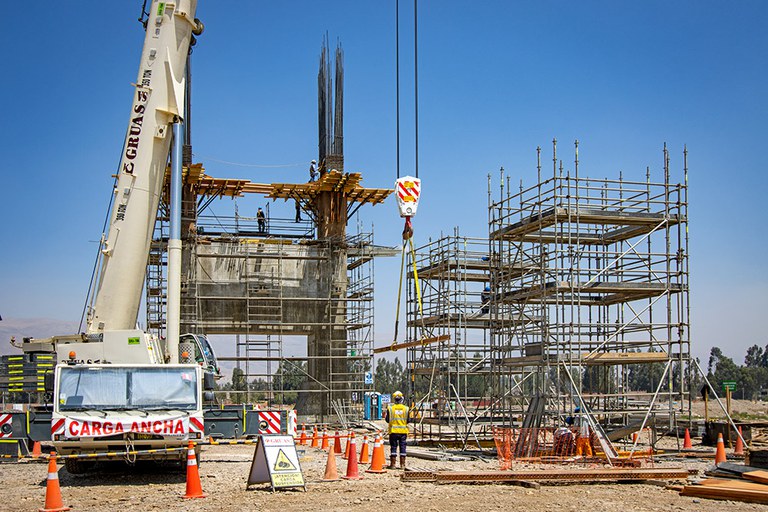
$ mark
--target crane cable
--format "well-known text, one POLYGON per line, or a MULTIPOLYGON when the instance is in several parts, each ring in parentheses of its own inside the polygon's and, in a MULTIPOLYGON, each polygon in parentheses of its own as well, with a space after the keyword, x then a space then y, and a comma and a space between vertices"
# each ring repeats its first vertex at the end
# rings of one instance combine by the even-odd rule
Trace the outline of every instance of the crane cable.
MULTIPOLYGON (((423 307, 421 289, 418 276, 415 247, 413 241, 413 235, 412 216, 405 216, 405 222, 402 235, 403 239, 396 312, 395 326, 392 345, 393 351, 397 340, 399 325, 399 317, 405 268, 406 253, 410 252, 414 278, 414 285, 417 297, 418 310, 422 331, 422 339, 424 338, 423 333, 425 329, 423 315, 423 307)), ((417 37, 418 33, 417 14, 417 6, 418 0, 414 0, 414 61, 415 125, 415 177, 418 178, 418 52, 417 37)), ((399 82, 399 0, 396 0, 396 75, 397 105, 396 120, 397 134, 396 138, 397 144, 397 179, 400 180, 400 125, 399 82)))

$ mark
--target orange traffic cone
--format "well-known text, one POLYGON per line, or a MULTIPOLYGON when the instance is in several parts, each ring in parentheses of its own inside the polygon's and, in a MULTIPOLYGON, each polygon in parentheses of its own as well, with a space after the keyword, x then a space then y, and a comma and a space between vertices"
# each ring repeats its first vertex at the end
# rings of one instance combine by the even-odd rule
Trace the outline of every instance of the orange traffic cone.
POLYGON ((354 435, 350 430, 350 437, 348 437, 344 451, 343 460, 348 460, 350 455, 351 439, 354 435))
POLYGON ((384 448, 382 444, 382 439, 380 435, 375 436, 371 467, 365 472, 374 473, 385 473, 386 471, 384 468, 385 463, 385 459, 384 448))
POLYGON ((349 454, 346 474, 341 478, 347 479, 351 479, 356 480, 364 478, 359 475, 357 456, 355 437, 354 432, 350 432, 350 438, 347 445, 349 454))
POLYGON ((329 440, 326 429, 324 429, 322 434, 321 449, 324 450, 328 451, 329 449, 329 440))
POLYGON ((318 448, 318 440, 319 442, 317 426, 313 427, 313 431, 310 448, 318 448))
POLYGON ((48 467, 48 474, 46 484, 46 489, 45 508, 38 509, 41 512, 52 512, 67 511, 71 508, 64 506, 60 490, 56 460, 56 456, 55 452, 51 452, 48 467))
POLYGON ((638 433, 636 432, 632 434, 632 441, 633 443, 637 443, 638 437, 638 433))
POLYGON ((34 441, 33 446, 32 455, 31 453, 32 458, 38 458, 42 456, 41 447, 41 443, 38 441, 34 441))
POLYGON ((690 429, 686 428, 685 431, 683 447, 685 449, 689 449, 693 448, 689 430, 690 429))
POLYGON ((336 463, 335 455, 334 450, 328 450, 327 462, 324 475, 322 481, 328 482, 333 481, 338 481, 339 479, 336 463))
POLYGON ((338 431, 335 431, 334 440, 334 444, 333 449, 335 454, 341 454, 342 452, 340 440, 340 436, 338 431))
POLYGON ((207 495, 202 491, 194 445, 194 441, 189 441, 188 446, 187 471, 186 476, 186 493, 183 497, 184 499, 201 498, 207 497, 207 495))
POLYGON ((307 438, 306 429, 304 424, 302 424, 302 428, 301 433, 299 439, 299 445, 303 445, 302 446, 307 444, 307 438))
POLYGON ((718 435, 717 445, 715 455, 715 463, 716 465, 722 462, 726 462, 726 457, 723 438, 721 432, 718 435))
POLYGON ((742 440, 742 427, 740 426, 739 425, 738 430, 739 435, 737 437, 735 444, 734 454, 737 455, 744 455, 744 446, 742 440))
POLYGON ((361 464, 370 464, 369 449, 369 445, 367 435, 364 435, 359 461, 357 461, 361 464))

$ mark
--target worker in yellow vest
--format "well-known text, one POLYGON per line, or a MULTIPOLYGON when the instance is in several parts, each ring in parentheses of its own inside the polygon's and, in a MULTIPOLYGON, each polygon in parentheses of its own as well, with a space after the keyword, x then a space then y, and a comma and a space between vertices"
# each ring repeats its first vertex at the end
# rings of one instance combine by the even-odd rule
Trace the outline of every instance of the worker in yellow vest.
POLYGON ((409 407, 404 404, 404 397, 401 391, 395 391, 392 396, 394 403, 389 404, 385 413, 385 419, 388 424, 389 439, 391 450, 389 469, 397 469, 395 464, 397 457, 398 448, 399 446, 400 464, 400 468, 405 470, 406 460, 406 444, 407 436, 409 431, 407 426, 409 414, 409 407))

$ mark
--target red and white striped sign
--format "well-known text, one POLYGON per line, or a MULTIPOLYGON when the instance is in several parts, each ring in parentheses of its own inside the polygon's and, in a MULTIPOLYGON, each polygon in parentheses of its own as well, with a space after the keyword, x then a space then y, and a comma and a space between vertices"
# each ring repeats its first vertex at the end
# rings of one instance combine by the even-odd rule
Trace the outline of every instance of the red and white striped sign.
POLYGON ((400 199, 405 202, 417 202, 420 194, 420 180, 415 179, 404 179, 397 182, 397 194, 400 199))
POLYGON ((65 418, 52 419, 51 431, 52 437, 57 434, 63 434, 65 427, 65 418))
POLYGON ((11 421, 12 421, 12 414, 0 414, 0 438, 7 438, 12 436, 13 432, 11 421), (7 425, 12 428, 3 428, 6 424, 7 425), (4 431, 7 430, 7 432, 4 431))
POLYGON ((204 422, 201 418, 193 417, 189 417, 189 433, 196 433, 194 432, 204 433, 204 422))
POLYGON ((261 433, 268 434, 279 434, 281 431, 280 411, 259 411, 259 429, 261 433))
POLYGON ((395 185, 397 201, 401 217, 410 217, 415 215, 417 210, 419 200, 421 187, 421 180, 418 178, 407 176, 397 180, 395 185))

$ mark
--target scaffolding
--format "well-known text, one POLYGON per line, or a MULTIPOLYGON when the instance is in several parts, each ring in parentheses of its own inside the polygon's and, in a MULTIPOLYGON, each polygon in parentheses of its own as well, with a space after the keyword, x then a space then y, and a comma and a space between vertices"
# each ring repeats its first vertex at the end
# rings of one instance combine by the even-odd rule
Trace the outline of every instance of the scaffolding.
MULTIPOLYGON (((372 390, 372 384, 365 384, 365 372, 371 369, 373 342, 373 262, 378 253, 371 233, 356 233, 343 242, 314 239, 314 223, 269 217, 265 231, 260 231, 256 219, 236 215, 232 217, 198 215, 184 246, 184 266, 182 280, 181 331, 214 335, 234 335, 235 357, 219 357, 220 361, 235 362, 248 386, 241 399, 246 402, 259 401, 270 407, 293 403, 304 393, 324 395, 329 407, 327 411, 348 420, 362 416, 363 394, 372 390), (308 366, 321 360, 329 364, 329 382, 320 383, 312 379, 308 366), (339 251, 346 253, 345 268, 329 272, 329 265, 339 251), (309 350, 308 336, 328 350, 309 350)), ((167 228, 166 217, 159 215, 147 273, 146 302, 149 328, 160 335, 164 326, 166 258, 164 252, 167 228)))
POLYGON ((538 148, 537 184, 514 192, 502 168, 498 200, 494 199, 489 175, 489 227, 492 297, 490 330, 493 415, 498 424, 512 424, 514 419, 524 414, 523 426, 562 425, 578 406, 604 426, 633 424, 651 414, 669 419, 670 425, 679 415, 690 416, 690 341, 689 334, 687 150, 683 157, 684 183, 670 182, 670 159, 666 144, 663 151, 663 178, 652 182, 650 169, 646 169, 645 180, 599 179, 584 177, 579 168, 577 140, 573 172, 564 171, 553 140, 553 167, 551 177, 542 177, 541 152, 538 148), (633 372, 640 372, 645 365, 657 365, 659 377, 651 389, 633 389, 633 372))
POLYGON ((488 330, 491 322, 489 296, 486 289, 490 282, 490 274, 487 239, 461 236, 457 227, 452 236, 443 236, 416 249, 415 266, 421 287, 423 314, 419 312, 413 271, 408 273, 407 318, 408 337, 412 340, 440 340, 409 347, 407 354, 407 364, 411 378, 411 395, 414 402, 419 403, 427 419, 456 426, 466 421, 464 408, 473 405, 477 408, 488 389, 487 379, 490 373, 490 349, 488 330))

